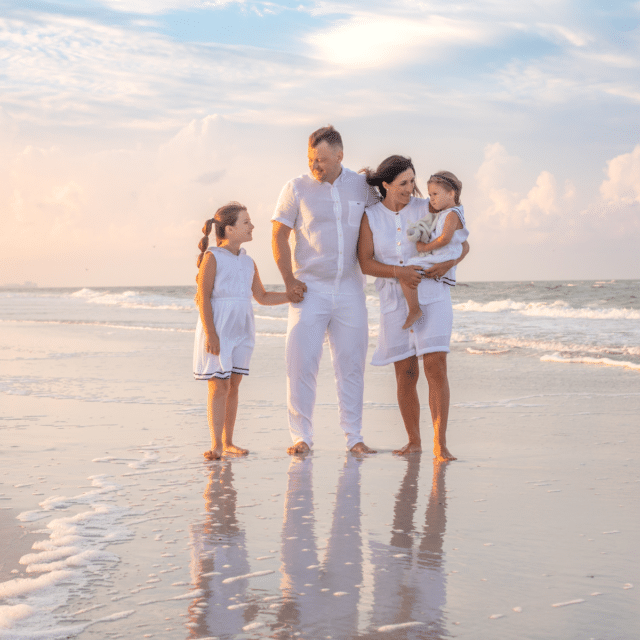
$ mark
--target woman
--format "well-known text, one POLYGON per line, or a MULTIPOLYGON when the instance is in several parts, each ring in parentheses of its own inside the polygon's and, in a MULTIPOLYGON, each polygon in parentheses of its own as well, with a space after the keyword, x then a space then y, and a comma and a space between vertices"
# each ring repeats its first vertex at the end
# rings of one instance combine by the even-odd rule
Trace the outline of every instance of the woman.
POLYGON ((365 168, 368 183, 378 188, 383 200, 366 210, 361 223, 358 250, 358 257, 363 273, 377 277, 376 286, 380 294, 380 328, 377 347, 372 359, 374 365, 394 364, 397 383, 398 404, 410 442, 393 453, 404 454, 421 452, 420 419, 420 404, 417 392, 419 372, 418 358, 422 357, 429 388, 429 403, 434 429, 434 454, 437 460, 444 461, 457 459, 447 450, 446 437, 450 395, 447 374, 446 355, 449 351, 453 315, 448 285, 436 280, 463 259, 468 251, 468 243, 464 243, 463 253, 458 259, 440 263, 423 273, 419 265, 407 265, 408 260, 417 255, 416 243, 410 241, 406 233, 407 224, 421 219, 431 210, 429 200, 413 197, 416 193, 421 195, 416 186, 414 168, 410 159, 399 156, 391 156, 382 162, 375 172, 365 168), (407 330, 402 328, 406 318, 407 308, 399 282, 417 289, 423 316, 407 330))

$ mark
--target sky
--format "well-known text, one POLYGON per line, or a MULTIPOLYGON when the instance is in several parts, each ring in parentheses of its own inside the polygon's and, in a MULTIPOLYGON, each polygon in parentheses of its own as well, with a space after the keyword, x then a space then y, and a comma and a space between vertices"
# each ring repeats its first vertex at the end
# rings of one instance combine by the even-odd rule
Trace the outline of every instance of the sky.
POLYGON ((376 165, 393 153, 412 157, 422 191, 431 172, 452 170, 463 182, 462 200, 470 233, 471 252, 458 270, 459 281, 615 279, 640 278, 640 1, 548 0, 528 1, 315 0, 33 0, 0 0, 0 285, 32 281, 43 287, 193 285, 202 224, 223 204, 233 199, 246 204, 256 228, 247 252, 255 259, 264 283, 282 282, 270 252, 271 216, 283 184, 306 171, 307 138, 312 131, 331 122, 341 133, 345 144, 345 165, 355 170, 376 165))

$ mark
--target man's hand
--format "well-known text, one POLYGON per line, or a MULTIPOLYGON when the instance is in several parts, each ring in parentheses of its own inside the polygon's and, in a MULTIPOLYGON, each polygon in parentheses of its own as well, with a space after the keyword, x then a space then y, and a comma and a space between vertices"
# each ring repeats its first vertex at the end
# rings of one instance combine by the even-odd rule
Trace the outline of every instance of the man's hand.
POLYGON ((294 303, 298 303, 302 301, 304 297, 304 293, 307 291, 307 287, 305 283, 298 280, 294 278, 286 283, 286 292, 289 302, 294 303))

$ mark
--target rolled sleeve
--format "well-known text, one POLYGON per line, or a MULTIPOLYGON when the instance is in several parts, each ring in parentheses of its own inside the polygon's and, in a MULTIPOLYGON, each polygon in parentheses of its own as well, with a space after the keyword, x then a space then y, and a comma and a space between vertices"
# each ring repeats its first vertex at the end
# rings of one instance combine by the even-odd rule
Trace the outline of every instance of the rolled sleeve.
POLYGON ((277 203, 276 208, 271 220, 279 222, 293 229, 299 214, 299 204, 297 194, 292 180, 283 187, 277 203))

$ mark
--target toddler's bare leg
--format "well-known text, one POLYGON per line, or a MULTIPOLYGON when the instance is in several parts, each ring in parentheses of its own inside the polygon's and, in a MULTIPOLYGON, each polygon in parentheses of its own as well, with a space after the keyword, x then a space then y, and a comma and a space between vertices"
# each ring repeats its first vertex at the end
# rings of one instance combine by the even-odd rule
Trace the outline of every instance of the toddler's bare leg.
POLYGON ((417 288, 412 288, 402 282, 399 282, 408 305, 408 315, 402 329, 408 329, 423 315, 419 303, 417 288))

